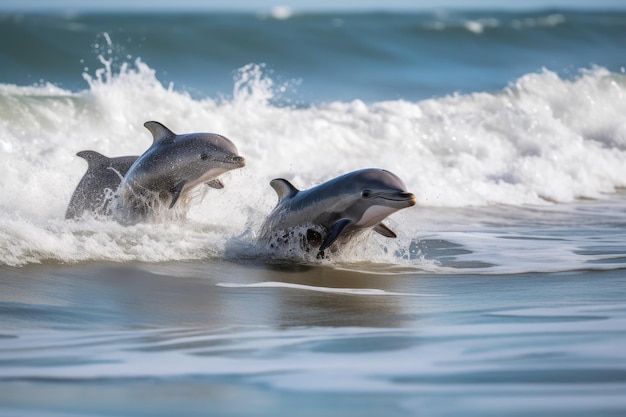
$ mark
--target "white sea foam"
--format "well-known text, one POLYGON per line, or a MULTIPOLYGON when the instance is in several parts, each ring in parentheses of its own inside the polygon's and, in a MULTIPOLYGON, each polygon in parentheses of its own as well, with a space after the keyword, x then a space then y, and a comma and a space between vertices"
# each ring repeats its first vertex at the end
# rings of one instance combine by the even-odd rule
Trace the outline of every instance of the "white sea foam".
POLYGON ((293 14, 293 12, 291 8, 287 6, 276 6, 272 8, 271 12, 271 16, 276 19, 282 20, 290 18, 293 14))
POLYGON ((486 30, 498 28, 512 28, 516 30, 524 30, 538 27, 545 28, 549 28, 564 24, 567 19, 561 14, 556 13, 543 16, 530 17, 521 19, 514 19, 509 21, 496 18, 484 18, 472 20, 458 20, 445 13, 435 15, 436 20, 425 24, 424 27, 427 29, 440 31, 454 29, 461 27, 470 32, 477 35, 483 34, 486 30))
POLYGON ((583 72, 568 81, 547 70, 523 76, 501 92, 451 96, 417 102, 393 101, 366 103, 359 100, 314 105, 300 109, 272 104, 276 86, 259 65, 242 68, 231 99, 195 98, 171 85, 165 87, 157 78, 154 70, 140 60, 121 66, 119 73, 113 73, 109 62, 103 58, 103 68, 85 77, 88 88, 76 93, 50 85, 24 87, 0 85, 0 193, 0 264, 17 265, 48 260, 71 262, 87 260, 144 260, 193 259, 223 255, 227 241, 248 231, 252 236, 277 200, 268 183, 272 178, 284 177, 303 189, 349 171, 367 167, 383 167, 396 173, 417 196, 418 207, 395 213, 389 220, 401 236, 397 241, 369 239, 379 255, 373 262, 396 263, 398 250, 405 251, 420 231, 419 207, 454 207, 537 204, 544 205, 584 198, 601 198, 626 184, 626 77, 597 67, 583 72), (141 154, 151 143, 151 134, 142 127, 146 120, 158 120, 177 132, 211 131, 230 137, 248 162, 246 168, 224 175, 225 190, 211 190, 193 205, 186 221, 125 228, 112 223, 89 220, 74 222, 62 219, 73 190, 86 169, 85 161, 74 155, 87 148, 111 156, 141 154))
POLYGON ((231 288, 283 288, 296 290, 320 292, 337 294, 352 295, 377 296, 438 296, 438 294, 405 293, 397 292, 391 292, 379 289, 359 288, 337 288, 314 286, 281 282, 270 281, 266 282, 250 283, 249 284, 222 282, 224 283, 217 283, 216 286, 231 288))
POLYGON ((475 34, 480 34, 484 32, 488 28, 493 28, 498 27, 500 23, 499 23, 497 19, 482 19, 478 20, 470 20, 465 22, 464 27, 469 31, 475 34))
POLYGON ((552 14, 545 16, 532 18, 518 19, 512 21, 511 26, 516 29, 530 28, 535 27, 553 27, 565 23, 566 19, 562 14, 552 14))

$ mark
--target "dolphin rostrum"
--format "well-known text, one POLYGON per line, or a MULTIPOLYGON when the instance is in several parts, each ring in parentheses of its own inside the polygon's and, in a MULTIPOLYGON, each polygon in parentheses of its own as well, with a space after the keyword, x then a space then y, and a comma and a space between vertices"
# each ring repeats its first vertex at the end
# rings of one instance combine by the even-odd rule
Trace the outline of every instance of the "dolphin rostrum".
POLYGON ((133 224, 149 218, 151 214, 163 207, 173 208, 179 201, 183 201, 193 188, 203 183, 215 188, 223 188, 223 183, 216 177, 230 170, 243 167, 246 160, 239 155, 236 147, 230 140, 220 135, 211 133, 201 133, 175 134, 161 123, 154 121, 149 121, 143 124, 153 134, 153 143, 132 165, 117 191, 113 206, 113 215, 122 224, 133 224))
POLYGON ((85 150, 76 154, 87 161, 88 167, 86 172, 78 184, 72 196, 65 215, 65 219, 74 219, 80 217, 86 212, 90 212, 95 215, 105 216, 109 214, 109 204, 114 193, 122 181, 123 177, 138 157, 139 156, 126 156, 110 158, 95 151, 85 150))
POLYGON ((290 231, 307 228, 304 239, 308 245, 320 244, 317 256, 323 258, 325 250, 334 244, 344 243, 366 230, 371 229, 384 236, 394 238, 397 234, 380 222, 396 211, 415 205, 416 201, 414 194, 408 192, 404 183, 393 173, 380 169, 364 169, 348 173, 306 190, 299 190, 288 181, 281 178, 272 180, 270 184, 278 195, 279 200, 276 206, 268 216, 261 228, 260 235, 261 240, 270 241, 276 237, 286 237, 290 231))

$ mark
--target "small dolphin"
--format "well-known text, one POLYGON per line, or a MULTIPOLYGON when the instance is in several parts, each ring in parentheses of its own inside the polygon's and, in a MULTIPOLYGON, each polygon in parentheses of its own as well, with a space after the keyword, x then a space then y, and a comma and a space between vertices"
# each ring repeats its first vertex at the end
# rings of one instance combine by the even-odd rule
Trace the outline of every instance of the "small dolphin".
POLYGON ((149 121, 143 124, 153 134, 153 144, 132 165, 117 191, 113 206, 113 215, 122 224, 133 224, 146 219, 157 210, 166 206, 171 209, 179 201, 184 200, 191 190, 199 184, 205 183, 215 188, 223 188, 223 184, 216 177, 230 170, 243 167, 246 160, 239 155, 236 147, 230 140, 220 135, 209 133, 193 133, 177 135, 157 121, 149 121))
POLYGON ((321 242, 317 256, 324 257, 324 251, 334 243, 344 243, 366 230, 371 229, 384 236, 393 238, 397 235, 380 221, 397 211, 415 205, 416 201, 414 194, 408 192, 404 183, 393 173, 380 169, 364 169, 348 173, 307 190, 298 190, 287 180, 280 178, 272 180, 270 184, 278 195, 279 200, 276 206, 266 219, 261 228, 260 238, 267 241, 275 237, 286 236, 289 231, 299 228, 308 228, 305 240, 309 246, 321 242))
POLYGON ((95 151, 86 150, 77 153, 76 155, 86 160, 89 165, 86 172, 78 184, 72 196, 65 215, 65 219, 74 219, 80 217, 86 212, 90 212, 96 215, 105 215, 109 214, 109 204, 112 196, 122 181, 123 177, 138 157, 139 156, 126 156, 110 158, 95 151))

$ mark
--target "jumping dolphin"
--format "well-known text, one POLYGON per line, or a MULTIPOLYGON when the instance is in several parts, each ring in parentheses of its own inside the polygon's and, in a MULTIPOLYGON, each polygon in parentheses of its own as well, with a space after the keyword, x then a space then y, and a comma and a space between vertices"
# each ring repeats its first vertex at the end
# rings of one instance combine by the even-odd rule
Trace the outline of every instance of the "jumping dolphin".
POLYGON ((271 180, 270 185, 278 195, 279 200, 276 206, 268 216, 263 224, 259 235, 262 240, 269 241, 275 237, 286 236, 289 231, 299 228, 308 228, 304 238, 309 246, 321 242, 317 256, 324 257, 324 250, 335 244, 345 243, 353 237, 371 228, 383 236, 395 238, 396 234, 380 221, 397 211, 415 205, 416 201, 414 194, 408 192, 404 183, 393 173, 380 169, 364 169, 348 173, 307 190, 299 190, 288 181, 281 178, 271 180))
POLYGON ((223 184, 216 177, 230 170, 243 167, 246 160, 239 155, 236 147, 230 140, 220 135, 209 133, 191 133, 177 135, 157 121, 149 121, 143 124, 153 134, 153 144, 133 163, 117 191, 113 206, 113 215, 122 224, 132 224, 148 219, 151 214, 163 207, 173 208, 177 202, 184 200, 191 190, 199 184, 205 183, 215 188, 223 188, 223 184))
POLYGON ((65 215, 65 219, 72 219, 80 217, 86 212, 90 212, 96 215, 109 215, 109 204, 112 196, 122 181, 123 177, 138 157, 139 156, 126 156, 110 158, 95 151, 86 150, 77 153, 76 155, 86 160, 89 165, 86 172, 78 184, 72 196, 65 215))

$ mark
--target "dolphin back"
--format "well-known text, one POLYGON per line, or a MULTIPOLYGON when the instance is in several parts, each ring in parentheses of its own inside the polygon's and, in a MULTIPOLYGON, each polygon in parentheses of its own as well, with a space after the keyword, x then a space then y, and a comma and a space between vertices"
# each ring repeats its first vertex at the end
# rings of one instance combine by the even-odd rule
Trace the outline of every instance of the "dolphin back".
POLYGON ((97 215, 107 215, 109 210, 110 196, 119 186, 124 176, 138 157, 134 155, 110 158, 95 151, 86 150, 77 153, 78 156, 86 160, 88 164, 87 170, 74 191, 67 208, 65 216, 66 219, 73 219, 81 216, 86 212, 91 212, 97 215))

